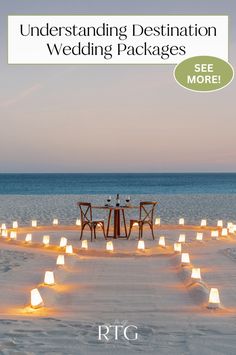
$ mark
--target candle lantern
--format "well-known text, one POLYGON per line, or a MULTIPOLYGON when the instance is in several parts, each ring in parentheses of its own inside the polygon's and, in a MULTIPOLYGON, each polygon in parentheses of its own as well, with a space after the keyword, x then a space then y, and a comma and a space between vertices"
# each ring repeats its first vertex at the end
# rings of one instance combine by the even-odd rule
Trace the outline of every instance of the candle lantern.
POLYGON ((184 225, 184 222, 185 224, 184 218, 180 218, 179 221, 179 225, 184 225))
POLYGON ((48 235, 44 235, 43 238, 43 242, 44 246, 48 246, 50 242, 50 236, 48 235))
POLYGON ((211 288, 210 291, 209 295, 209 299, 208 308, 214 309, 215 308, 219 308, 220 304, 220 301, 219 292, 217 288, 211 288))
POLYGON ((33 228, 34 227, 37 227, 37 220, 32 220, 31 224, 33 228))
POLYGON ((106 250, 109 251, 113 251, 114 250, 112 241, 108 241, 106 244, 106 250))
POLYGON ((60 246, 61 248, 65 248, 67 244, 67 238, 63 237, 61 237, 60 242, 60 246))
POLYGON ((189 253, 182 253, 181 256, 181 263, 184 267, 184 265, 188 265, 190 264, 190 260, 189 253))
POLYGON ((201 222, 201 226, 204 227, 207 225, 207 220, 206 219, 202 219, 201 222))
POLYGON ((66 248, 66 254, 73 254, 73 249, 72 245, 67 245, 66 248))
POLYGON ((25 240, 26 243, 31 243, 32 239, 32 233, 31 235, 30 233, 26 235, 25 240))
POLYGON ((1 237, 7 238, 8 236, 8 231, 3 229, 1 235, 3 236, 1 237))
POLYGON ((74 223, 78 226, 81 226, 81 220, 80 219, 76 219, 76 223, 74 223))
POLYGON ((16 240, 17 238, 17 233, 15 231, 11 231, 10 234, 10 239, 12 240, 16 240))
POLYGON ((202 241, 203 239, 203 233, 197 233, 196 238, 197 241, 202 241))
POLYGON ((161 223, 161 219, 160 218, 156 218, 155 221, 155 225, 160 225, 161 223))
POLYGON ((55 282, 54 275, 53 271, 46 271, 45 274, 44 280, 44 284, 50 286, 55 285, 55 282))
POLYGON ((56 218, 54 218, 53 221, 53 225, 58 225, 59 223, 58 219, 56 218))
POLYGON ((12 225, 13 229, 19 228, 18 227, 18 222, 16 221, 14 221, 12 225))
POLYGON ((165 241, 165 237, 164 236, 160 236, 159 241, 159 246, 164 247, 166 246, 165 241))
POLYGON ((65 262, 65 260, 64 255, 58 255, 56 263, 57 266, 64 266, 65 262))
POLYGON ((217 222, 217 226, 222 228, 223 226, 223 220, 218 220, 217 222))
POLYGON ((200 268, 194 268, 192 269, 191 278, 194 280, 201 280, 201 277, 200 268))
POLYGON ((138 243, 137 249, 140 250, 144 250, 145 248, 145 244, 143 240, 139 240, 138 243))
POLYGON ((211 232, 211 237, 214 238, 218 238, 219 236, 219 232, 215 230, 211 232))
POLYGON ((31 307, 34 308, 39 308, 44 306, 43 301, 41 296, 37 288, 36 288, 32 290, 31 291, 31 307))
POLYGON ((174 243, 174 251, 180 253, 182 251, 182 247, 181 243, 174 243))
POLYGON ((180 233, 178 242, 181 243, 185 243, 186 239, 185 234, 181 234, 180 233))
POLYGON ((82 243, 81 247, 82 249, 86 249, 87 251, 88 247, 88 241, 87 240, 83 240, 82 243))
POLYGON ((228 236, 228 229, 226 228, 222 228, 221 235, 222 236, 228 236))

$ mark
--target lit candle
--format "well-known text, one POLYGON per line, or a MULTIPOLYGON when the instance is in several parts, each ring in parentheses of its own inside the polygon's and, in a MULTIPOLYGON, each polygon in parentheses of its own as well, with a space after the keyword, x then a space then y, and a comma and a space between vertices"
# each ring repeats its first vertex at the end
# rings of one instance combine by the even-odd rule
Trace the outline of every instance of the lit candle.
POLYGON ((37 227, 37 220, 32 220, 31 224, 33 228, 34 227, 37 227))
POLYGON ((219 232, 215 230, 216 231, 212 231, 211 233, 211 237, 214 238, 218 238, 219 234, 219 232))
POLYGON ((27 234, 25 238, 25 242, 27 243, 31 243, 32 239, 32 234, 27 234))
POLYGON ((43 305, 43 300, 38 290, 39 289, 34 289, 32 290, 31 291, 31 307, 34 308, 38 308, 43 307, 44 303, 43 305))
POLYGON ((220 304, 220 300, 219 293, 217 288, 211 288, 210 291, 209 295, 209 299, 208 308, 219 308, 220 304))
POLYGON ((145 244, 143 240, 139 240, 138 243, 137 249, 140 250, 144 250, 145 248, 145 244))
POLYGON ((13 226, 13 230, 14 229, 18 228, 18 222, 16 221, 14 221, 12 225, 13 226))
POLYGON ((197 233, 196 238, 197 241, 202 241, 203 239, 203 233, 197 233))
POLYGON ((59 223, 58 219, 56 218, 54 218, 53 221, 53 225, 58 225, 59 223))
POLYGON ((191 278, 195 280, 201 280, 201 277, 200 268, 192 268, 191 278))
POLYGON ((76 223, 74 223, 78 226, 81 226, 81 220, 80 219, 76 219, 76 223))
POLYGON ((207 220, 206 219, 202 219, 201 222, 201 226, 204 227, 207 225, 207 220))
POLYGON ((88 247, 88 241, 86 240, 82 240, 82 244, 81 247, 82 249, 86 249, 87 251, 88 247))
POLYGON ((50 286, 55 285, 55 282, 54 275, 53 271, 47 271, 45 272, 44 283, 45 285, 49 285, 50 286))
POLYGON ((155 221, 155 225, 160 225, 161 223, 161 219, 160 218, 156 218, 155 221))
POLYGON ((63 237, 61 237, 60 242, 60 246, 61 248, 65 248, 67 244, 67 238, 63 237))
POLYGON ((73 254, 73 249, 72 245, 67 245, 66 248, 66 254, 73 254))
POLYGON ((180 218, 179 221, 179 225, 184 225, 184 222, 185 224, 184 218, 180 218))
POLYGON ((222 236, 228 236, 228 229, 226 228, 222 228, 221 235, 222 236))
POLYGON ((44 235, 43 238, 43 242, 44 246, 48 246, 50 242, 50 236, 48 235, 44 235))
POLYGON ((188 265, 190 264, 190 260, 189 253, 182 253, 181 256, 181 264, 184 265, 188 265))
POLYGON ((63 266, 65 264, 65 260, 64 255, 58 255, 56 263, 57 266, 63 266))
POLYGON ((17 233, 15 231, 11 231, 10 234, 10 239, 15 240, 17 239, 17 233))
POLYGON ((218 228, 219 227, 223 227, 223 221, 222 220, 218 220, 217 223, 218 228))
POLYGON ((178 242, 181 243, 185 243, 186 239, 185 234, 181 234, 180 233, 178 242))
POLYGON ((165 237, 164 236, 160 236, 159 241, 159 246, 164 247, 166 246, 165 241, 165 237))
POLYGON ((112 241, 108 241, 106 244, 106 250, 109 251, 113 251, 114 249, 112 241))
POLYGON ((174 243, 174 250, 175 252, 179 252, 179 254, 182 250, 182 246, 181 243, 174 243))

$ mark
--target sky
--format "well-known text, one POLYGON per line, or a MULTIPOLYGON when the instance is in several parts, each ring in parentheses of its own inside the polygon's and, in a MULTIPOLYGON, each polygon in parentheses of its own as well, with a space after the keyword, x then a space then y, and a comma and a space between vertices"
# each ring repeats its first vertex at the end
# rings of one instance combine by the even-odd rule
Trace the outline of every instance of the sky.
POLYGON ((187 172, 236 172, 236 133, 235 97, 236 87, 235 80, 223 90, 206 94, 187 91, 179 86, 173 78, 174 65, 102 65, 83 66, 77 65, 7 65, 7 16, 13 14, 230 14, 230 33, 229 62, 236 67, 236 46, 235 42, 236 22, 236 6, 234 1, 201 0, 194 2, 190 1, 126 0, 119 1, 87 0, 44 0, 38 1, 10 0, 0 4, 0 39, 1 43, 0 62, 0 124, 0 172, 187 172))

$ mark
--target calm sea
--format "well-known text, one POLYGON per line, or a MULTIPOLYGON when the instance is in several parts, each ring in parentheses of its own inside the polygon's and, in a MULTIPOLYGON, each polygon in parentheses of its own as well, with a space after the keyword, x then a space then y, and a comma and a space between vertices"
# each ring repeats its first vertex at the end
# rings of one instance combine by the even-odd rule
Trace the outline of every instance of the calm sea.
POLYGON ((141 200, 153 199, 159 202, 157 213, 162 218, 163 222, 174 223, 181 217, 185 217, 188 223, 199 223, 201 218, 206 218, 213 224, 219 218, 236 221, 236 174, 193 174, 189 173, 177 174, 164 174, 0 174, 0 223, 9 223, 13 220, 18 220, 21 224, 29 223, 31 219, 36 218, 41 223, 50 223, 54 217, 58 217, 61 223, 73 223, 78 216, 78 210, 75 203, 79 200, 86 200, 96 203, 105 203, 108 194, 115 197, 116 193, 121 193, 121 201, 127 195, 131 195, 133 203, 137 203, 141 200))

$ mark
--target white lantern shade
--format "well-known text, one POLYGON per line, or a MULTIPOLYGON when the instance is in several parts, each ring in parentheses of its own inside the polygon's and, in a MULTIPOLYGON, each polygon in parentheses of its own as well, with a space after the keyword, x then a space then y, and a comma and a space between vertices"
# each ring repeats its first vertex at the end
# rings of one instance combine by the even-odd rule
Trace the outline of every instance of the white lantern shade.
POLYGON ((81 248, 84 249, 86 249, 87 251, 88 247, 88 241, 86 240, 82 240, 81 248))
POLYGON ((61 248, 65 248, 67 244, 67 238, 63 237, 61 237, 60 242, 60 246, 61 248))
POLYGON ((174 251, 180 253, 182 251, 182 247, 181 243, 174 243, 174 251))
POLYGON ((185 224, 184 218, 180 218, 179 221, 179 225, 184 225, 184 222, 185 224))
POLYGON ((37 288, 36 288, 32 290, 31 291, 31 307, 34 308, 38 308, 43 307, 44 303, 43 305, 43 300, 37 288))
POLYGON ((34 227, 37 227, 37 220, 32 220, 31 224, 33 228, 34 227))
POLYGON ((191 277, 192 279, 197 280, 201 280, 201 275, 200 268, 193 268, 192 270, 191 277))
POLYGON ((12 225, 13 229, 19 228, 18 227, 18 222, 16 221, 14 221, 12 225))
POLYGON ((219 227, 223 227, 223 220, 218 220, 217 223, 218 228, 219 227))
POLYGON ((4 229, 3 229, 1 233, 1 236, 5 238, 8 237, 8 231, 4 229))
POLYGON ((196 240, 198 241, 202 241, 203 239, 203 233, 199 233, 199 231, 196 235, 196 240))
POLYGON ((1 226, 1 230, 6 230, 6 224, 4 222, 1 226))
POLYGON ((222 236, 228 236, 228 229, 226 228, 222 228, 221 235, 222 236))
POLYGON ((76 223, 74 223, 78 226, 81 226, 81 220, 80 219, 76 219, 76 223))
POLYGON ((10 239, 15 240, 17 239, 17 233, 15 231, 11 231, 10 234, 10 239))
POLYGON ((178 242, 181 243, 185 243, 186 239, 185 234, 180 234, 179 237, 178 242))
POLYGON ((164 247, 166 246, 165 241, 165 237, 164 236, 160 236, 159 241, 159 246, 164 247))
POLYGON ((155 225, 160 225, 161 223, 161 219, 160 218, 156 218, 155 221, 155 225))
POLYGON ((232 222, 228 222, 227 225, 228 230, 229 228, 233 227, 233 223, 232 222))
POLYGON ((45 285, 49 285, 50 286, 55 285, 55 282, 54 275, 53 271, 47 271, 45 272, 44 283, 45 285))
POLYGON ((59 223, 58 219, 56 218, 54 218, 53 221, 53 225, 58 225, 59 223))
POLYGON ((210 291, 209 295, 209 299, 208 308, 218 308, 220 304, 220 301, 219 292, 217 288, 211 288, 210 291))
POLYGON ((233 233, 235 233, 236 231, 236 225, 233 225, 232 230, 233 228, 233 233))
POLYGON ((63 266, 65 264, 65 260, 64 255, 58 255, 56 263, 57 266, 63 266))
POLYGON ((43 238, 43 244, 46 246, 48 246, 50 242, 50 236, 48 235, 44 235, 43 238))
POLYGON ((32 242, 32 234, 28 233, 27 235, 26 233, 25 242, 30 243, 32 242))
POLYGON ((232 234, 234 233, 234 227, 232 226, 228 228, 229 233, 232 234))
POLYGON ((190 260, 189 253, 182 253, 181 256, 181 263, 184 265, 190 264, 190 260))
POLYGON ((108 241, 106 244, 106 250, 109 251, 113 251, 114 249, 112 241, 108 241))
POLYGON ((211 231, 211 237, 214 238, 218 238, 219 236, 219 232, 215 230, 213 231, 211 231))
POLYGON ((138 226, 139 225, 136 221, 135 223, 134 221, 133 226, 138 226))
POLYGON ((201 222, 201 226, 204 227, 207 225, 207 220, 206 219, 202 219, 201 222))
POLYGON ((73 249, 72 245, 67 245, 66 248, 66 254, 73 254, 73 249))
POLYGON ((138 243, 137 249, 140 250, 144 250, 145 248, 145 244, 143 240, 139 240, 138 243))

